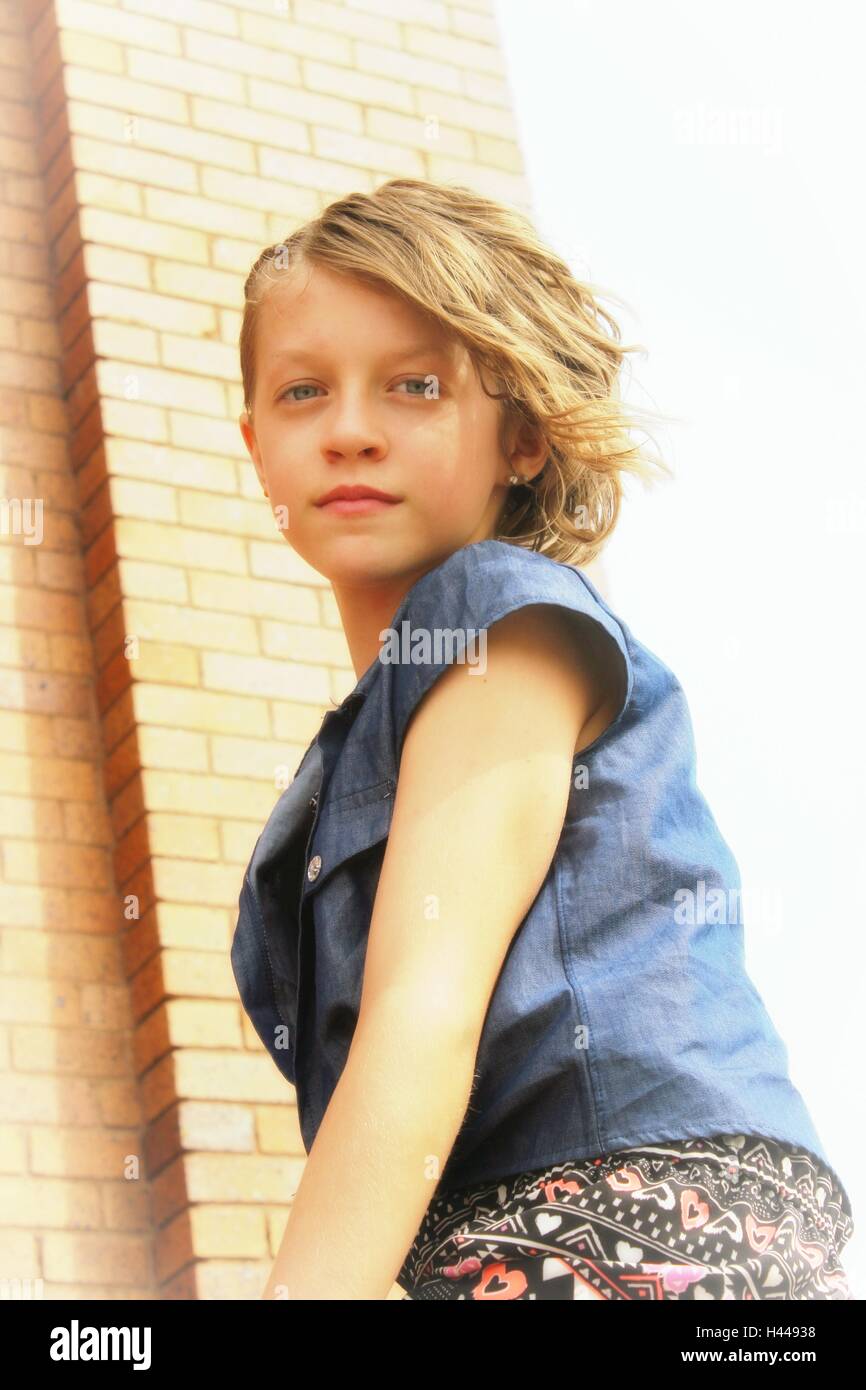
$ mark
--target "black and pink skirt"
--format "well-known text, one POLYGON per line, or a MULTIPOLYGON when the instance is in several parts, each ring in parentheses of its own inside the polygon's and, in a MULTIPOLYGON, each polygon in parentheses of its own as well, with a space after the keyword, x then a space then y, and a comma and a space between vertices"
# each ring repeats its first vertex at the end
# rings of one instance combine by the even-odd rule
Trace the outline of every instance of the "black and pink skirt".
POLYGON ((749 1299, 852 1299, 840 1256, 854 1229, 850 1200, 831 1172, 812 1155, 787 1144, 751 1135, 716 1135, 711 1138, 657 1143, 521 1174, 458 1193, 435 1194, 397 1280, 409 1300, 749 1299))

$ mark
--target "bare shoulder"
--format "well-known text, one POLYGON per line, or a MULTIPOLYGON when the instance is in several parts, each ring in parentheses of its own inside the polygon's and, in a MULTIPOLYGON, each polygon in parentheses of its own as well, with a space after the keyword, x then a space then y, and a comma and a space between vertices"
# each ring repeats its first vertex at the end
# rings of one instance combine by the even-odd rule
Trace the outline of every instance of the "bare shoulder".
MULTIPOLYGON (((480 657, 474 665, 456 663, 438 678, 413 712, 404 746, 404 758, 410 734, 420 726, 431 731, 424 743, 434 752, 437 740, 432 727, 437 726, 452 752, 459 743, 464 758, 485 747, 501 757, 507 749, 558 755, 573 754, 582 730, 598 708, 604 693, 596 651, 584 638, 582 626, 572 621, 576 616, 552 604, 533 604, 512 612, 485 631, 480 657)), ((416 732, 413 747, 422 743, 416 732)))
POLYGON ((622 658, 613 639, 590 617, 550 604, 532 604, 514 611, 492 626, 486 633, 486 660, 476 668, 458 665, 436 682, 419 708, 427 705, 428 711, 447 700, 453 715, 464 714, 470 719, 462 727, 471 728, 471 713, 494 705, 506 711, 516 731, 542 718, 552 719, 562 727, 570 723, 574 727, 570 747, 572 756, 593 742, 614 718, 624 699, 627 678, 622 658))

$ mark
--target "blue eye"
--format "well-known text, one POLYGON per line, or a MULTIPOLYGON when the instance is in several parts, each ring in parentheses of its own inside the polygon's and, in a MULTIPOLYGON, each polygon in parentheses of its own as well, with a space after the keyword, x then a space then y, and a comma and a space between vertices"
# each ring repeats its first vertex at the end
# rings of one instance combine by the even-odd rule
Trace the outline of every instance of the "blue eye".
POLYGON ((420 384, 422 389, 420 393, 408 392, 406 393, 410 395, 417 394, 423 395, 426 394, 427 386, 427 379, 418 377, 420 378, 410 378, 398 384, 400 386, 416 384, 420 384))
MULTIPOLYGON (((293 393, 306 390, 310 392, 316 392, 322 389, 312 383, 302 383, 286 389, 278 399, 282 400, 290 400, 296 403, 316 398, 314 396, 298 397, 293 393)), ((428 381, 426 377, 408 378, 397 384, 398 387, 418 385, 419 391, 407 391, 406 395, 415 396, 421 398, 427 395, 428 381)))
MULTIPOLYGON (((315 391, 320 388, 308 383, 302 384, 288 388, 281 396, 280 400, 288 399, 292 392, 300 390, 308 390, 315 391)), ((301 398, 304 399, 311 399, 311 397, 301 398)))

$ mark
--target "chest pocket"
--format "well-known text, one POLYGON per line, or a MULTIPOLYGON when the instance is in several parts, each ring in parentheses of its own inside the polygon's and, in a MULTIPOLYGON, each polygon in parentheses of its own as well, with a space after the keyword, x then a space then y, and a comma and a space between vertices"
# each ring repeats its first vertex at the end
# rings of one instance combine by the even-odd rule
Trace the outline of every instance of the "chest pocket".
POLYGON ((365 788, 326 799, 310 847, 304 875, 302 901, 312 898, 340 869, 382 842, 389 835, 397 783, 389 777, 365 788))

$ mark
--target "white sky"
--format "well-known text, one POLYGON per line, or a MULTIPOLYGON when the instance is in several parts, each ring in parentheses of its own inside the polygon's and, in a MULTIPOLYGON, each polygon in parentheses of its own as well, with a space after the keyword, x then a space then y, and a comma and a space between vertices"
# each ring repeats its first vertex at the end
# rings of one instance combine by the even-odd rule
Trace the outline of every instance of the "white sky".
POLYGON ((646 491, 631 481, 621 520, 603 556, 606 599, 635 635, 674 670, 684 687, 695 727, 698 782, 741 868, 748 970, 788 1048, 791 1072, 862 1222, 843 1255, 856 1298, 866 1297, 866 1183, 861 1030, 866 880, 860 878, 866 755, 863 715, 863 563, 866 511, 862 409, 866 340, 866 279, 864 275, 862 18, 852 5, 730 0, 698 6, 665 0, 495 0, 537 227, 578 273, 627 303, 613 306, 626 343, 645 344, 646 353, 630 355, 628 400, 678 418, 655 429, 657 443, 677 476, 646 491))

